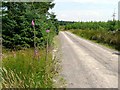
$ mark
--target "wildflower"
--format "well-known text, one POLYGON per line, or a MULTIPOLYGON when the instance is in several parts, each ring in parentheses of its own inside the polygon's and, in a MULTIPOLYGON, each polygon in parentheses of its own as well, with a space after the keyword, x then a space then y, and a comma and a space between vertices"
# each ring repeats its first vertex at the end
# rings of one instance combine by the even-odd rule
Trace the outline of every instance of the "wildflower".
POLYGON ((46 30, 47 33, 51 32, 49 31, 51 30, 46 30))
POLYGON ((33 19, 32 22, 32 26, 36 25, 35 24, 33 19))

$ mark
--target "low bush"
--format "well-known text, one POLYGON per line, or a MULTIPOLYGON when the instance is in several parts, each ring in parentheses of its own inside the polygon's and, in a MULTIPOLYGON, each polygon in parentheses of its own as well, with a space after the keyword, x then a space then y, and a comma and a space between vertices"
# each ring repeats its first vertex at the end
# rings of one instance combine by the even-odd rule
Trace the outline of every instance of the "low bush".
POLYGON ((90 40, 94 40, 98 42, 98 43, 102 43, 107 44, 110 46, 111 46, 117 50, 120 50, 120 31, 105 31, 91 30, 71 30, 71 32, 77 35, 85 38, 90 40))

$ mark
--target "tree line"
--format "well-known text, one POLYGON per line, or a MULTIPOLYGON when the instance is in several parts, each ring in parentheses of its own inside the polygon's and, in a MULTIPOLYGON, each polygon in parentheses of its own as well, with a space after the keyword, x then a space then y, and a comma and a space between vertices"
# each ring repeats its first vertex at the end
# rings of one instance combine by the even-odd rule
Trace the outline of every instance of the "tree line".
POLYGON ((71 23, 64 25, 61 26, 65 29, 63 30, 69 30, 75 34, 85 38, 87 39, 94 40, 99 43, 106 44, 117 50, 120 50, 120 21, 115 21, 117 20, 110 21, 110 20, 106 22, 100 22, 102 21, 98 22, 91 22, 93 21, 89 22, 77 22, 71 23))
POLYGON ((110 20, 106 22, 98 21, 100 22, 92 22, 94 21, 86 22, 76 22, 70 23, 64 24, 66 23, 62 24, 60 25, 64 25, 64 29, 66 30, 75 29, 90 30, 100 30, 113 31, 117 30, 120 31, 120 21, 115 21, 117 20, 112 21, 110 20))

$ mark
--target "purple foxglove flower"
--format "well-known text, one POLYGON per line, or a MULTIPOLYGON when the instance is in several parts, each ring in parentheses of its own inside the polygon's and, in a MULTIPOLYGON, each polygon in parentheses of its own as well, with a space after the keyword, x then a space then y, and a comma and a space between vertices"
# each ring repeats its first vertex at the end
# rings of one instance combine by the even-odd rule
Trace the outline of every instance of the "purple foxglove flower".
POLYGON ((32 26, 34 26, 35 25, 33 19, 32 22, 32 26))
POLYGON ((49 31, 51 30, 46 30, 47 33, 51 32, 49 31))

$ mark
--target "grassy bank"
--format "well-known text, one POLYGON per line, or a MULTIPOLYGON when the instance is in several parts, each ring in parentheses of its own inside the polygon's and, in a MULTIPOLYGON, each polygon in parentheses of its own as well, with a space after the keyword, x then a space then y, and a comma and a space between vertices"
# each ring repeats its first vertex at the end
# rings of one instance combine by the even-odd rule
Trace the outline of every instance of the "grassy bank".
POLYGON ((91 30, 70 30, 71 32, 79 36, 87 39, 92 40, 98 43, 101 43, 102 45, 106 45, 113 48, 114 49, 118 50, 119 52, 120 50, 120 31, 112 31, 114 32, 110 31, 105 31, 91 30))
POLYGON ((33 49, 27 49, 25 50, 21 50, 12 52, 8 51, 4 51, 3 56, 2 63, 2 67, 1 69, 2 73, 2 77, 3 81, 2 86, 4 88, 52 88, 53 86, 53 78, 57 73, 56 68, 55 70, 56 65, 56 61, 53 59, 52 58, 52 53, 49 52, 48 56, 48 60, 46 62, 45 57, 45 50, 41 50, 38 52, 39 56, 39 58, 33 59, 34 51, 33 49))

